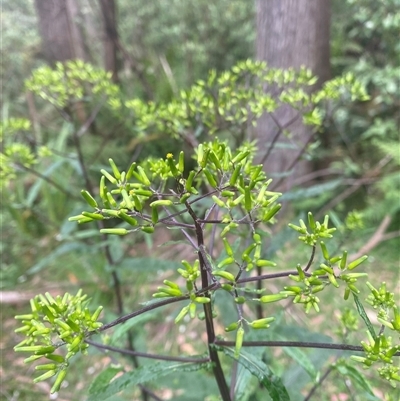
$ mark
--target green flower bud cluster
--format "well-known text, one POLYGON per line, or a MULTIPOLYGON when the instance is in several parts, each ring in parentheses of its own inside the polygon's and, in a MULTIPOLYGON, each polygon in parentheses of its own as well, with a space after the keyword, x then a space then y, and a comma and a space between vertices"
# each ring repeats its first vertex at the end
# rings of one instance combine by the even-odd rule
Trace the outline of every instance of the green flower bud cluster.
POLYGON ((392 342, 392 338, 387 336, 382 333, 374 339, 369 331, 367 331, 369 342, 362 341, 361 344, 365 352, 365 357, 357 356, 351 356, 351 359, 364 365, 364 368, 370 368, 373 364, 382 363, 384 366, 377 369, 381 377, 387 380, 395 387, 397 382, 400 382, 400 366, 394 366, 394 361, 393 356, 400 351, 400 345, 393 346, 392 342))
POLYGON ((315 246, 319 238, 332 238, 332 234, 337 228, 328 228, 329 219, 329 215, 326 215, 322 224, 315 221, 313 216, 310 211, 308 214, 308 220, 309 226, 308 228, 302 219, 299 220, 300 226, 289 223, 289 227, 293 229, 301 234, 298 238, 305 243, 311 246, 315 246))
MULTIPOLYGON (((216 139, 212 142, 198 145, 196 152, 197 168, 185 173, 185 154, 181 151, 176 162, 172 153, 167 154, 165 160, 147 161, 143 166, 133 163, 126 172, 120 171, 113 160, 109 159, 112 173, 102 169, 99 192, 101 204, 86 190, 81 191, 82 196, 93 211, 84 211, 79 215, 72 217, 68 220, 84 223, 100 220, 118 218, 128 224, 131 228, 105 228, 100 231, 105 234, 123 235, 140 230, 146 233, 154 233, 154 227, 159 221, 159 211, 165 208, 186 205, 190 197, 199 193, 198 189, 205 183, 213 189, 209 195, 217 206, 226 210, 227 214, 221 219, 225 226, 221 233, 221 238, 239 226, 237 221, 245 219, 255 223, 271 221, 282 205, 276 203, 281 193, 268 191, 268 187, 272 180, 266 180, 265 174, 262 170, 262 165, 253 165, 252 160, 256 151, 255 143, 248 143, 241 146, 237 151, 233 152, 225 142, 216 139), (110 191, 107 187, 106 180, 114 186, 110 191), (151 207, 151 214, 144 214, 147 207, 151 207), (173 188, 165 188, 172 182, 173 188), (175 182, 167 179, 174 178, 175 182)), ((254 251, 258 253, 259 243, 254 251)), ((192 203, 203 197, 199 196, 192 203)))
POLYGON ((365 99, 367 96, 364 88, 353 76, 348 74, 330 81, 320 90, 311 94, 306 87, 315 84, 316 78, 309 69, 303 68, 296 70, 292 68, 284 70, 268 67, 265 62, 246 60, 238 63, 230 70, 218 74, 215 70, 211 70, 207 79, 198 81, 189 90, 184 90, 170 102, 159 104, 132 99, 122 103, 119 97, 114 97, 108 101, 112 108, 121 114, 123 108, 135 116, 135 129, 142 135, 160 133, 174 137, 184 138, 188 132, 192 132, 200 127, 203 133, 214 134, 222 131, 229 132, 233 136, 240 137, 250 122, 255 125, 258 118, 265 112, 271 113, 281 105, 286 104, 301 112, 304 116, 305 123, 320 126, 322 122, 322 112, 317 109, 318 104, 329 99, 338 99, 341 94, 349 93, 356 99, 365 99), (283 89, 278 101, 269 94, 264 92, 264 83, 273 85, 283 89))
POLYGON ((339 335, 345 340, 346 339, 349 332, 353 332, 357 331, 359 327, 357 314, 351 309, 347 307, 341 312, 340 316, 340 320, 341 326, 335 332, 339 335))
POLYGON ((296 282, 296 285, 285 286, 283 291, 278 294, 271 295, 266 298, 262 297, 259 301, 266 302, 275 302, 288 297, 293 297, 293 303, 303 304, 306 313, 310 312, 311 308, 314 308, 316 312, 320 311, 319 305, 320 299, 315 294, 323 290, 330 283, 326 278, 325 271, 320 269, 314 271, 311 275, 307 275, 300 265, 296 266, 298 274, 294 275, 290 274, 289 278, 296 282))
POLYGON ((185 269, 179 268, 178 270, 179 274, 186 280, 186 287, 187 291, 183 292, 177 283, 166 280, 163 281, 165 287, 158 287, 158 291, 152 296, 156 298, 179 297, 188 294, 190 298, 190 303, 182 308, 175 320, 175 323, 180 322, 188 313, 192 320, 196 315, 197 304, 198 305, 212 302, 210 298, 205 296, 198 296, 196 293, 197 290, 196 281, 200 274, 199 266, 200 264, 197 258, 192 265, 185 260, 181 262, 185 269))
POLYGON ((84 341, 88 332, 98 330, 103 324, 97 321, 102 310, 101 306, 92 314, 87 307, 88 301, 80 289, 74 297, 67 292, 63 297, 59 296, 55 298, 48 293, 38 295, 30 301, 31 307, 31 314, 17 315, 15 319, 20 320, 23 325, 14 331, 25 335, 27 337, 13 348, 17 352, 27 352, 33 354, 23 362, 28 363, 44 358, 51 362, 36 366, 35 370, 46 372, 34 379, 35 383, 57 375, 51 393, 58 391, 66 375, 70 359, 79 352, 86 354, 89 345, 84 341), (54 353, 65 344, 67 353, 63 355, 54 353))
POLYGON ((241 319, 228 325, 225 329, 225 332, 231 332, 236 330, 235 347, 235 358, 239 357, 243 342, 245 333, 245 331, 243 326, 245 322, 250 328, 257 330, 270 328, 270 323, 276 319, 273 317, 266 317, 268 318, 257 319, 249 323, 246 319, 241 319))
POLYGON ((371 283, 367 282, 367 285, 371 292, 367 298, 366 301, 376 309, 379 308, 379 312, 378 315, 382 315, 383 318, 387 318, 386 311, 392 308, 397 309, 396 304, 394 293, 387 291, 386 284, 385 282, 382 282, 380 288, 376 289, 371 283))
MULTIPOLYGON (((199 145, 196 151, 196 158, 199 168, 196 175, 197 187, 202 182, 216 190, 217 194, 212 195, 212 199, 217 206, 228 211, 222 221, 227 224, 221 234, 222 238, 232 229, 237 227, 233 210, 243 209, 247 214, 254 215, 255 220, 267 222, 272 219, 281 207, 276 201, 282 193, 272 192, 267 190, 272 180, 266 180, 265 174, 262 170, 262 165, 253 165, 252 163, 256 150, 255 143, 245 143, 233 153, 226 143, 216 140, 212 142, 199 145)), ((187 185, 187 191, 192 187, 187 185)))
POLYGON ((146 172, 142 167, 133 162, 127 172, 124 171, 120 172, 114 161, 109 158, 109 162, 112 170, 112 174, 103 169, 101 171, 103 175, 100 181, 99 192, 103 208, 98 203, 87 190, 82 190, 81 194, 89 206, 96 210, 93 212, 83 212, 79 215, 69 218, 70 221, 76 221, 80 224, 105 219, 118 218, 125 222, 130 226, 135 228, 130 230, 123 228, 109 228, 100 230, 103 234, 125 235, 131 232, 139 229, 145 233, 154 233, 154 226, 158 221, 158 207, 173 205, 171 200, 155 200, 149 204, 152 209, 152 213, 151 217, 142 213, 146 202, 156 194, 150 187, 150 181, 146 172), (109 191, 106 185, 106 178, 115 188, 109 191), (139 224, 138 218, 143 219, 143 224, 139 224))
POLYGON ((352 271, 367 259, 366 254, 350 263, 347 263, 347 250, 340 256, 335 256, 331 257, 324 241, 319 242, 325 262, 320 264, 319 268, 308 274, 302 269, 300 265, 297 265, 297 275, 289 275, 289 278, 302 285, 284 287, 284 291, 279 292, 282 294, 294 297, 293 303, 303 303, 307 314, 312 306, 318 313, 319 309, 319 299, 315 294, 321 291, 328 285, 332 285, 338 289, 340 285, 339 282, 343 281, 346 285, 344 296, 345 301, 349 298, 350 293, 357 294, 361 291, 354 285, 359 278, 367 277, 368 273, 353 273, 352 271), (338 274, 334 271, 338 271, 338 274))
POLYGON ((31 78, 25 82, 26 88, 52 104, 60 108, 65 107, 72 102, 79 100, 88 95, 88 90, 90 87, 90 95, 104 97, 113 97, 119 94, 119 88, 112 82, 111 73, 94 67, 80 60, 70 60, 64 63, 57 62, 54 69, 48 66, 44 66, 39 68, 34 71, 31 78))
MULTIPOLYGON (((260 267, 275 267, 276 263, 272 261, 265 259, 261 259, 261 236, 257 233, 253 233, 253 241, 240 255, 240 257, 235 257, 233 250, 231 246, 226 237, 222 238, 225 250, 227 257, 220 261, 217 265, 218 269, 223 269, 230 265, 234 264, 238 266, 240 271, 244 270, 248 271, 252 270, 255 266, 260 267)), ((222 274, 220 270, 213 271, 214 276, 219 276, 224 278, 232 282, 236 280, 234 276, 230 273, 224 272, 222 274)))

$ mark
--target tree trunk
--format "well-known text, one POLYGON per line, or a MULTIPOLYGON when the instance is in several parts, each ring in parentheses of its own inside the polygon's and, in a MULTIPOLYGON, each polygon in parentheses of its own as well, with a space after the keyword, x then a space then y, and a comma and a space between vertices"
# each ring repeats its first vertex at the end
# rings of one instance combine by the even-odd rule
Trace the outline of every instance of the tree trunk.
POLYGON ((65 61, 71 59, 79 59, 86 60, 86 55, 82 32, 76 22, 79 12, 79 7, 75 0, 35 0, 35 6, 38 18, 39 30, 41 36, 43 51, 48 62, 52 64, 57 61, 65 61))
MULTIPOLYGON (((330 77, 330 51, 329 47, 330 19, 330 0, 257 0, 257 58, 266 61, 270 67, 283 68, 307 66, 320 78, 314 89, 330 77)), ((281 189, 288 190, 293 180, 311 171, 312 167, 310 163, 300 158, 313 135, 309 127, 303 125, 300 116, 296 119, 296 112, 288 107, 282 107, 274 113, 275 119, 268 116, 262 117, 258 125, 258 135, 260 146, 260 159, 264 159, 275 136, 280 135, 273 150, 264 163, 266 174, 272 176, 281 173, 287 173, 293 169, 293 173, 284 180, 285 184, 281 189), (285 137, 282 133, 282 127, 290 131, 290 137, 285 137)))
POLYGON ((104 32, 103 36, 104 50, 104 68, 108 71, 112 72, 112 77, 114 82, 118 82, 118 61, 117 57, 118 53, 118 38, 116 16, 116 5, 114 0, 100 0, 100 5, 104 23, 104 32))

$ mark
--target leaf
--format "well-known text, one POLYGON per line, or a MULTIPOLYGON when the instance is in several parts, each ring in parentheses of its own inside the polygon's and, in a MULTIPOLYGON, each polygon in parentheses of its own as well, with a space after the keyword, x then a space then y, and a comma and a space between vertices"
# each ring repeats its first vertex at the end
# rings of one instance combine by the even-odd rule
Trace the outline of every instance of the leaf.
POLYGON ((153 272, 170 270, 175 269, 180 265, 177 262, 160 259, 141 257, 137 258, 133 258, 125 259, 120 263, 119 268, 128 269, 145 272, 153 271, 153 272))
POLYGON ((103 389, 105 385, 108 385, 111 380, 121 371, 122 371, 122 367, 118 367, 110 366, 101 372, 94 380, 91 384, 88 391, 89 395, 94 394, 95 394, 103 389))
MULTIPOLYGON (((288 393, 280 378, 274 375, 270 369, 260 360, 242 349, 239 356, 238 362, 248 370, 253 375, 258 378, 259 382, 266 388, 273 401, 291 401, 288 393)), ((233 349, 226 347, 216 347, 217 351, 222 351, 226 355, 236 360, 234 356, 235 352, 233 349)))
POLYGON ((27 274, 32 274, 36 273, 40 271, 49 264, 63 254, 68 253, 74 250, 87 248, 86 244, 79 242, 70 242, 62 244, 58 247, 52 252, 30 268, 28 269, 27 274))
POLYGON ((239 364, 237 371, 237 375, 235 387, 235 400, 240 401, 247 400, 254 391, 254 386, 251 385, 251 380, 255 378, 246 368, 239 364))
MULTIPOLYGON (((27 207, 31 208, 33 204, 37 198, 42 185, 45 181, 42 179, 38 179, 32 186, 29 191, 26 199, 26 203, 27 207)), ((54 172, 54 171, 63 165, 65 162, 64 160, 59 160, 49 166, 42 174, 44 176, 48 177, 55 173, 54 172)))
POLYGON ((142 366, 132 371, 128 372, 117 378, 110 383, 108 382, 100 384, 95 386, 89 394, 89 397, 87 401, 101 401, 107 399, 113 395, 130 387, 157 379, 166 375, 178 372, 191 372, 210 368, 211 364, 209 363, 183 363, 160 362, 153 364, 153 363, 146 366, 142 366))
POLYGON ((309 187, 290 191, 284 194, 280 199, 285 200, 296 200, 300 199, 302 200, 308 198, 317 196, 333 190, 342 184, 342 179, 336 179, 323 184, 319 184, 309 187))
POLYGON ((135 317, 119 325, 118 325, 116 329, 112 335, 111 340, 112 344, 116 344, 123 335, 133 327, 139 324, 142 325, 148 321, 155 318, 157 314, 158 313, 146 313, 148 314, 143 314, 135 317))
POLYGON ((340 373, 340 374, 347 378, 351 377, 350 378, 369 394, 373 396, 373 391, 370 384, 365 377, 362 371, 360 371, 352 366, 348 365, 346 361, 343 360, 332 366, 340 373))
POLYGON ((188 242, 184 240, 178 240, 174 241, 170 240, 172 241, 167 241, 157 246, 160 247, 170 247, 174 245, 181 244, 188 245, 188 242))
POLYGON ((287 354, 293 359, 301 366, 302 366, 312 379, 315 380, 318 374, 318 373, 314 365, 305 352, 298 348, 284 347, 283 346, 283 351, 287 354))
POLYGON ((360 316, 364 321, 370 333, 374 340, 377 340, 377 336, 371 322, 368 317, 363 306, 358 297, 358 296, 353 293, 354 300, 357 308, 357 310, 360 316))

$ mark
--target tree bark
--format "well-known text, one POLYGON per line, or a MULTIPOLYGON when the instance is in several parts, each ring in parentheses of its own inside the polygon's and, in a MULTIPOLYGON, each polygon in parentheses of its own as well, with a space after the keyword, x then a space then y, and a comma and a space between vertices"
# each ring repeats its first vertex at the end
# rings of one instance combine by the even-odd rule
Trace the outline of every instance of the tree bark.
POLYGON ((71 59, 79 59, 86 60, 86 55, 82 32, 76 22, 79 12, 79 7, 75 0, 35 0, 35 6, 38 18, 39 31, 42 41, 43 51, 48 62, 52 64, 57 61, 65 61, 71 59))
POLYGON ((112 72, 112 78, 114 82, 118 82, 118 37, 116 15, 116 5, 114 0, 100 0, 100 5, 104 23, 104 32, 103 36, 104 50, 104 68, 108 71, 112 72))
MULTIPOLYGON (((313 71, 319 78, 316 88, 330 77, 330 51, 329 47, 330 27, 330 0, 257 0, 257 36, 256 51, 258 60, 265 60, 270 67, 285 69, 291 67, 298 68, 305 66, 313 71)), ((296 112, 288 107, 280 107, 274 114, 274 120, 269 116, 263 116, 260 120, 257 133, 260 145, 260 160, 266 155, 274 137, 278 134, 279 138, 275 147, 264 163, 264 168, 268 175, 277 175, 293 169, 293 173, 288 178, 284 180, 285 184, 281 189, 290 189, 292 180, 312 170, 312 165, 300 157, 313 135, 309 127, 302 125, 301 116, 296 117, 296 112), (276 122, 290 131, 290 138, 285 137, 276 122), (295 169, 292 163, 296 164, 295 169)))

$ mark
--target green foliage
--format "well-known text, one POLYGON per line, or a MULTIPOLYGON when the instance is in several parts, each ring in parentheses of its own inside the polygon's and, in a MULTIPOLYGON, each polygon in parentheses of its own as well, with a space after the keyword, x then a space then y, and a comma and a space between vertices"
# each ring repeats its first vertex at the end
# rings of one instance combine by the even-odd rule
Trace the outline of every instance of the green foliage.
MULTIPOLYGON (((398 112, 400 101, 398 87, 400 49, 396 35, 400 27, 399 0, 386 0, 378 2, 367 0, 356 1, 348 0, 333 3, 335 12, 339 15, 333 19, 333 65, 336 74, 353 73, 367 89, 370 96, 369 101, 362 104, 354 103, 345 107, 339 107, 335 117, 335 125, 328 130, 339 139, 333 143, 339 147, 337 153, 346 154, 345 163, 353 165, 352 171, 347 175, 359 177, 361 172, 373 171, 378 180, 370 185, 370 195, 367 204, 359 203, 358 210, 364 209, 364 217, 367 225, 375 224, 377 219, 382 219, 388 211, 392 216, 398 214, 397 201, 399 186, 397 178, 399 174, 399 132, 400 116, 398 112), (375 206, 377 201, 385 203, 378 211, 375 206)), ((360 194, 356 193, 356 201, 360 194)))
MULTIPOLYGON (((115 319, 110 302, 110 280, 121 279, 125 310, 156 295, 144 308, 155 302, 180 302, 184 304, 158 314, 139 314, 102 339, 116 347, 134 332, 135 347, 161 348, 144 340, 169 330, 175 317, 178 329, 166 335, 166 343, 175 343, 170 354, 184 351, 180 347, 185 329, 186 344, 195 347, 207 321, 214 320, 216 330, 233 339, 229 347, 217 345, 226 375, 231 363, 239 363, 238 376, 232 373, 236 396, 248 401, 268 397, 257 385, 264 371, 276 384, 280 377, 294 400, 311 378, 317 381, 328 351, 307 352, 285 347, 279 358, 266 346, 247 348, 246 341, 270 339, 312 341, 332 341, 326 335, 283 323, 281 311, 302 304, 311 315, 343 311, 337 334, 344 343, 358 342, 366 329, 362 353, 356 361, 341 359, 333 364, 335 388, 340 388, 340 379, 352 382, 360 398, 377 399, 370 394, 380 388, 379 399, 396 400, 395 390, 384 393, 384 384, 370 385, 371 374, 357 368, 370 366, 393 385, 399 378, 396 366, 399 311, 392 292, 371 278, 378 274, 390 283, 390 254, 390 246, 374 254, 360 267, 342 248, 363 247, 382 217, 393 216, 392 229, 397 229, 399 205, 398 110, 399 0, 350 0, 333 2, 333 72, 336 78, 312 96, 308 88, 315 80, 306 70, 282 72, 251 61, 236 62, 254 56, 254 3, 235 0, 204 1, 118 1, 118 32, 124 51, 119 88, 103 70, 81 62, 42 68, 26 79, 42 63, 33 0, 5 2, 2 12, 4 58, 2 63, 3 95, 0 165, 0 180, 5 197, 0 216, 4 224, 1 243, 2 265, 1 288, 24 290, 37 280, 65 285, 83 281, 97 304, 107 302, 105 321, 115 319), (299 111, 304 123, 323 131, 319 140, 311 144, 307 156, 329 163, 338 178, 304 186, 279 196, 263 172, 252 189, 248 172, 258 173, 251 159, 257 147, 252 126, 261 112, 273 113, 284 104, 299 111), (193 222, 185 209, 188 201, 203 228, 208 247, 180 264, 165 258, 131 257, 142 250, 144 241, 154 249, 164 226, 174 230, 162 249, 183 246, 176 238, 183 230, 193 235, 193 222), (284 226, 279 203, 291 201, 298 211, 311 210, 318 221, 316 209, 340 196, 345 185, 356 185, 366 172, 370 179, 350 198, 328 213, 336 233, 324 222, 308 222, 298 246, 291 242, 297 232, 284 226), (209 269, 210 293, 202 292, 202 270, 209 269), (263 216, 258 197, 265 185, 265 200, 272 203, 263 216), (231 159, 250 150, 249 154, 225 169, 223 155, 231 159), (78 222, 94 222, 98 226, 70 223, 65 216, 79 214, 78 222), (264 94, 261 87, 266 84, 277 89, 275 98, 264 94), (23 84, 24 79, 40 101, 33 101, 23 84), (98 181, 100 168, 104 175, 99 194, 93 183, 98 181), (341 287, 333 305, 330 301, 336 286, 341 287), (208 217, 222 221, 216 225, 202 221, 208 217), (104 237, 98 230, 108 233, 129 235, 104 237), (362 284, 368 270, 372 284, 362 284), (183 138, 186 144, 170 141, 170 137, 183 138), (257 276, 267 285, 252 285, 257 276), (142 143, 151 141, 152 145, 141 152, 142 143), (297 266, 297 270, 282 271, 283 266, 297 266), (118 166, 128 166, 124 178, 118 166), (375 311, 362 307, 364 299, 375 311), (252 366, 243 367, 248 356, 252 366), (116 160, 106 167, 110 155, 116 160), (349 308, 353 296, 356 308, 349 308), (207 134, 217 134, 217 142, 207 134), (127 191, 126 184, 136 184, 127 191), (206 159, 205 168, 198 163, 206 159), (88 212, 82 202, 90 204, 88 212), (130 165, 132 176, 127 180, 130 165)), ((119 372, 124 373, 120 383, 132 399, 132 386, 152 379, 173 390, 173 399, 191 400, 180 389, 190 380, 190 391, 201 399, 216 400, 218 391, 209 362, 205 373, 193 379, 178 372, 198 368, 202 364, 161 363, 152 377, 146 365, 128 375, 123 358, 120 365, 98 375, 89 392, 93 399, 105 394, 119 372), (165 373, 175 373, 173 382, 160 380, 165 373)), ((88 22, 87 38, 104 28, 87 13, 98 12, 93 3, 83 0, 78 20, 88 22)), ((62 362, 49 360, 40 381, 52 375, 59 387, 67 371, 62 362)), ((101 40, 92 40, 87 58, 100 66, 101 40)), ((67 380, 74 386, 73 370, 81 363, 91 364, 91 356, 84 362, 75 357, 67 380)), ((65 358, 63 349, 72 345, 57 343, 56 354, 65 358)), ((24 397, 19 381, 12 397, 24 397)), ((73 337, 85 333, 81 347, 92 333, 81 329, 73 337)), ((45 337, 38 333, 36 346, 45 346, 45 337)), ((198 252, 197 237, 191 236, 193 250, 198 252)), ((113 393, 112 398, 124 400, 124 395, 113 393)), ((320 389, 321 400, 329 395, 320 389)), ((326 331, 331 334, 331 318, 326 331)), ((28 320, 23 326, 34 327, 28 320)), ((62 390, 68 399, 68 388, 62 390)), ((42 322, 50 330, 49 321, 42 322)))
MULTIPOLYGON (((270 370, 267 365, 251 354, 242 350, 239 356, 238 362, 253 375, 259 379, 260 384, 266 388, 270 397, 274 401, 290 401, 289 395, 280 378, 275 376, 270 370)), ((224 347, 219 350, 231 358, 237 358, 236 354, 231 348, 224 347)))
MULTIPOLYGON (((141 0, 134 3, 124 0, 118 2, 119 18, 119 30, 122 40, 130 54, 140 57, 141 66, 148 86, 152 88, 153 97, 157 100, 169 101, 172 95, 176 95, 178 90, 190 86, 200 77, 204 77, 211 67, 220 72, 228 69, 238 61, 254 57, 255 21, 255 5, 251 2, 244 2, 240 0, 223 0, 212 3, 205 0, 189 0, 184 3, 178 0, 172 0, 167 3, 161 0, 157 0, 150 2, 141 0)), ((137 84, 123 89, 129 93, 137 95, 140 87, 148 95, 144 90, 143 78, 136 80, 137 84)))
MULTIPOLYGON (((349 263, 346 250, 339 256, 332 256, 322 239, 331 239, 335 230, 328 227, 328 215, 322 224, 308 213, 308 228, 302 219, 299 226, 290 224, 291 228, 303 235, 298 238, 308 247, 312 246, 312 253, 306 266, 297 265, 297 274, 287 272, 283 275, 296 282, 295 286, 284 286, 278 294, 264 294, 261 289, 259 298, 250 299, 247 295, 243 283, 269 278, 260 274, 250 278, 245 274, 254 267, 260 269, 277 264, 262 257, 262 236, 268 223, 272 223, 280 207, 277 200, 281 194, 267 190, 269 183, 261 167, 252 163, 256 148, 245 144, 233 152, 225 142, 216 139, 212 142, 200 144, 195 151, 195 166, 191 169, 185 168, 183 151, 176 159, 169 152, 164 160, 150 161, 142 166, 134 162, 126 171, 121 171, 110 158, 111 173, 103 169, 99 192, 101 204, 85 189, 80 192, 91 209, 71 218, 81 224, 101 220, 120 220, 125 227, 100 229, 103 234, 125 235, 140 231, 151 235, 160 227, 195 230, 195 239, 185 235, 197 252, 198 258, 191 263, 184 260, 177 271, 186 283, 184 289, 178 281, 164 280, 152 297, 187 302, 175 319, 176 324, 186 317, 204 319, 209 331, 218 314, 213 306, 219 294, 227 292, 235 305, 278 302, 292 296, 294 303, 303 305, 307 314, 312 308, 320 312, 318 293, 330 286, 339 288, 342 281, 345 286, 344 300, 353 293, 358 312, 367 325, 370 344, 361 341, 366 357, 353 356, 354 360, 370 366, 379 360, 384 366, 378 368, 379 375, 392 383, 400 379, 397 368, 393 364, 393 358, 400 346, 392 344, 391 338, 383 334, 377 336, 357 295, 360 291, 354 284, 368 274, 352 272, 368 258, 363 256, 349 263), (219 217, 209 222, 218 226, 227 256, 216 262, 205 248, 202 225, 208 224, 208 213, 203 217, 196 214, 192 206, 206 198, 211 198, 213 202, 209 210, 219 210, 219 217), (311 270, 317 248, 318 243, 324 262, 311 270), (245 241, 250 232, 254 243, 245 241), (203 307, 204 313, 195 313, 199 306, 203 307), (193 225, 186 221, 187 216, 193 220, 193 225), (239 246, 234 240, 240 238, 239 246)), ((50 338, 50 333, 58 332, 67 348, 66 361, 79 350, 85 350, 88 346, 85 339, 101 328, 97 320, 101 307, 92 315, 80 305, 84 297, 65 314, 68 305, 61 298, 54 300, 48 295, 33 301, 33 313, 42 309, 51 327, 35 324, 38 318, 22 316, 24 326, 16 331, 27 333, 28 339, 16 347, 16 351, 35 351, 34 358, 51 355, 58 348, 50 338), (39 346, 31 345, 39 339, 45 337, 39 346)), ((242 351, 245 335, 245 327, 256 330, 269 328, 275 317, 248 319, 241 310, 237 320, 227 326, 225 332, 235 332, 235 348, 233 356, 265 385, 273 400, 288 399, 286 389, 277 381, 265 376, 265 369, 260 367, 259 362, 242 351)), ((371 293, 368 300, 373 306, 379 307, 378 318, 389 330, 400 331, 400 316, 392 294, 388 293, 383 285, 379 291, 368 283, 371 293), (394 319, 389 321, 388 310, 394 310, 394 319)), ((125 376, 104 387, 105 398, 141 380, 125 376)), ((57 373, 55 368, 38 379, 43 380, 57 373)), ((210 361, 218 365, 218 360, 210 354, 210 361)), ((140 377, 140 371, 136 370, 134 375, 140 377)), ((56 379, 57 387, 62 382, 56 379)), ((62 365, 63 372, 67 365, 62 365)))
POLYGON ((85 96, 91 95, 100 98, 105 98, 115 96, 118 92, 118 87, 111 82, 111 73, 107 72, 102 69, 96 68, 80 60, 68 61, 64 63, 58 62, 53 70, 49 65, 41 67, 35 70, 30 79, 26 81, 26 88, 50 103, 59 108, 71 107, 77 100, 83 100, 85 96), (87 92, 89 87, 90 93, 87 92))
POLYGON ((258 118, 265 112, 272 113, 280 106, 287 105, 301 112, 305 125, 321 126, 325 103, 348 95, 353 100, 363 101, 368 98, 363 87, 351 73, 326 83, 320 91, 310 94, 307 88, 315 83, 316 79, 308 69, 303 68, 298 71, 290 69, 284 71, 268 67, 265 62, 247 60, 238 63, 229 70, 218 75, 215 70, 211 70, 206 80, 200 80, 188 90, 184 90, 169 103, 144 102, 138 99, 129 100, 124 103, 115 98, 110 100, 110 105, 114 112, 123 113, 125 108, 133 112, 138 131, 142 134, 158 132, 187 140, 188 135, 194 135, 197 139, 202 134, 222 134, 228 132, 230 137, 236 138, 239 143, 248 137, 249 122, 254 126, 258 118), (281 91, 277 99, 263 89, 265 84, 276 86, 281 91))
POLYGON ((210 364, 206 363, 182 363, 158 362, 150 365, 141 367, 130 372, 127 372, 110 382, 117 373, 121 372, 121 369, 115 368, 109 368, 102 373, 90 387, 88 401, 106 400, 115 394, 139 384, 160 379, 164 376, 181 372, 195 372, 204 369, 210 369, 210 364))
MULTIPOLYGON (((377 356, 370 349, 382 354, 383 367, 379 368, 380 375, 391 382, 397 381, 397 371, 392 368, 392 358, 398 348, 383 336, 382 349, 375 345, 378 340, 356 295, 361 292, 355 283, 368 274, 351 272, 366 260, 366 255, 348 263, 346 250, 339 256, 331 256, 323 240, 332 239, 335 228, 328 228, 328 215, 322 223, 315 221, 312 213, 308 213, 308 228, 302 219, 299 226, 289 226, 301 234, 299 238, 312 253, 305 267, 298 263, 295 271, 282 272, 281 276, 293 281, 295 285, 282 285, 276 293, 265 293, 266 289, 245 288, 244 283, 272 279, 275 275, 262 275, 262 270, 278 265, 263 254, 263 238, 274 223, 281 206, 278 200, 282 194, 269 189, 272 180, 268 179, 261 165, 254 164, 258 149, 255 141, 247 141, 249 121, 254 124, 263 112, 272 113, 282 105, 287 105, 303 114, 303 122, 321 128, 326 104, 348 96, 352 99, 366 100, 366 92, 351 73, 327 82, 320 91, 310 95, 306 89, 315 83, 315 79, 307 69, 283 71, 269 68, 265 63, 248 60, 219 75, 212 70, 206 81, 198 81, 189 91, 182 91, 179 97, 169 103, 145 102, 139 99, 124 101, 119 90, 110 80, 110 75, 80 61, 57 64, 54 70, 45 67, 36 71, 27 83, 28 88, 56 107, 67 111, 69 121, 74 121, 74 103, 88 100, 100 106, 105 100, 118 119, 133 111, 136 131, 144 137, 151 133, 167 135, 197 144, 190 158, 183 150, 176 154, 169 152, 162 158, 149 158, 143 163, 133 161, 124 172, 113 159, 109 159, 110 169, 103 169, 98 192, 99 200, 90 188, 77 132, 74 138, 87 189, 81 191, 82 198, 90 208, 69 219, 80 224, 96 222, 102 235, 123 236, 134 233, 151 235, 161 227, 180 230, 197 253, 197 259, 182 262, 182 266, 177 269, 180 279, 174 281, 166 278, 152 295, 160 302, 138 312, 135 316, 167 303, 186 302, 175 317, 175 323, 181 323, 188 317, 205 323, 210 347, 215 341, 213 328, 219 312, 214 304, 226 293, 239 314, 226 325, 225 332, 235 336, 233 357, 241 363, 247 330, 269 329, 277 317, 251 314, 247 317, 241 306, 247 303, 250 308, 282 301, 292 297, 293 303, 303 305, 305 312, 320 312, 320 299, 316 294, 332 286, 338 288, 343 283, 345 301, 353 294, 358 310, 375 342, 369 348, 365 346, 366 358, 357 360, 367 364, 377 356), (221 238, 226 253, 215 259, 205 246, 204 235, 213 224, 213 239, 221 238), (265 82, 280 89, 277 101, 262 89, 265 82), (318 245, 324 262, 311 269, 318 245), (203 136, 217 134, 222 137, 211 141, 201 141, 203 136), (217 217, 208 221, 213 212, 217 217), (195 232, 193 237, 184 230, 195 232), (232 147, 238 141, 240 146, 232 147), (255 270, 255 276, 248 275, 255 270)), ((104 329, 96 321, 101 309, 90 315, 87 309, 82 310, 80 295, 78 305, 63 316, 63 298, 55 300, 43 298, 32 302, 37 310, 44 310, 48 324, 36 323, 38 317, 25 321, 19 331, 27 333, 27 339, 16 347, 17 351, 35 352, 30 361, 44 356, 59 359, 59 364, 46 364, 47 372, 34 381, 39 381, 58 375, 51 391, 58 391, 65 377, 69 359, 79 351, 85 351, 88 346, 87 338, 104 329), (64 345, 68 348, 65 358, 53 352, 64 345), (53 333, 60 335, 61 343, 54 342, 53 333)), ((253 358, 242 365, 266 386, 272 398, 277 400, 288 396, 284 386, 267 387, 271 380, 260 375, 260 368, 255 369, 253 358)), ((228 401, 228 392, 217 353, 210 348, 209 359, 222 397, 228 401)), ((131 374, 104 386, 104 398, 143 380, 139 370, 137 380, 131 374)), ((30 129, 26 123, 11 120, 8 131, 30 129)), ((19 164, 30 169, 35 162, 34 156, 19 164)), ((104 326, 105 330, 131 317, 104 326)), ((394 330, 396 326, 385 319, 387 328, 394 330)), ((295 353, 294 358, 305 363, 303 357, 295 353)), ((156 370, 151 377, 164 374, 156 370)), ((108 262, 115 263, 109 255, 108 262)))
POLYGON ((44 358, 52 362, 46 364, 36 365, 35 370, 46 372, 34 379, 35 383, 57 376, 51 389, 51 393, 57 392, 65 379, 70 359, 79 352, 86 354, 89 345, 84 342, 85 337, 89 331, 96 330, 103 325, 97 321, 103 308, 99 307, 92 315, 87 307, 87 295, 83 295, 81 290, 75 296, 65 293, 63 297, 59 296, 55 299, 47 292, 45 296, 41 294, 31 300, 31 314, 14 316, 17 320, 21 320, 23 325, 15 331, 25 334, 27 338, 14 347, 16 352, 28 352, 33 354, 23 362, 28 363, 44 358), (63 345, 66 345, 67 352, 65 356, 54 352, 63 345))

